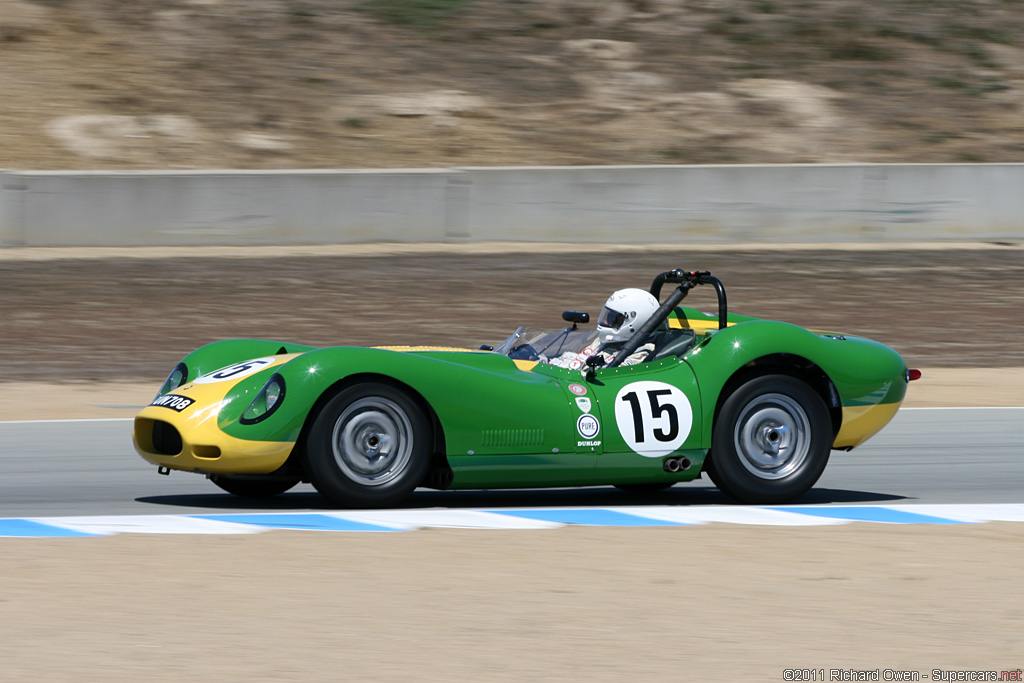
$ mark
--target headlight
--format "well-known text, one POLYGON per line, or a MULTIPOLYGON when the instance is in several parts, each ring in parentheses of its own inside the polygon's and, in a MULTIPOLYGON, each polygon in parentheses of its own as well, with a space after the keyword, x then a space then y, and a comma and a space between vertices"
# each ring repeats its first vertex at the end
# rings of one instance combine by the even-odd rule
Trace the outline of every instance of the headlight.
POLYGON ((165 381, 157 396, 158 397, 174 390, 183 385, 188 380, 188 371, 187 366, 183 363, 179 363, 171 372, 165 381))
POLYGON ((274 373, 261 389, 249 406, 244 412, 240 420, 241 424, 252 424, 260 422, 270 416, 280 405, 283 401, 285 396, 285 382, 280 375, 274 373))
POLYGON ((271 382, 264 388, 265 396, 265 405, 268 412, 273 410, 278 403, 283 394, 283 385, 279 382, 271 382))

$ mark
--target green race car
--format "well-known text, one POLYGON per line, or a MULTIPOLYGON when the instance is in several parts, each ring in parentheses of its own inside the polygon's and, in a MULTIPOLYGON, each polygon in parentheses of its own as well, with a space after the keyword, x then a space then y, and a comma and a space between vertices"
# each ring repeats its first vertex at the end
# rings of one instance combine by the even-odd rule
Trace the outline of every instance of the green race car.
POLYGON ((135 418, 133 440, 138 453, 165 474, 174 469, 203 473, 224 490, 241 496, 268 497, 308 480, 332 503, 347 508, 397 505, 416 488, 467 489, 614 485, 627 490, 654 491, 707 474, 724 493, 744 503, 764 504, 788 502, 807 492, 821 476, 832 449, 848 450, 864 442, 891 420, 903 400, 908 382, 918 376, 891 348, 864 338, 811 331, 786 323, 728 313, 724 286, 709 273, 675 270, 657 275, 650 289, 658 310, 611 355, 598 353, 598 331, 579 327, 590 316, 568 310, 562 317, 573 325, 552 332, 521 327, 499 345, 475 350, 417 347, 314 347, 268 340, 234 340, 212 343, 189 354, 173 369, 154 401, 135 418), (719 295, 716 315, 678 305, 692 288, 711 284, 719 295), (639 347, 649 351, 642 363, 625 364, 639 347), (659 299, 665 284, 675 285, 663 302, 659 299))

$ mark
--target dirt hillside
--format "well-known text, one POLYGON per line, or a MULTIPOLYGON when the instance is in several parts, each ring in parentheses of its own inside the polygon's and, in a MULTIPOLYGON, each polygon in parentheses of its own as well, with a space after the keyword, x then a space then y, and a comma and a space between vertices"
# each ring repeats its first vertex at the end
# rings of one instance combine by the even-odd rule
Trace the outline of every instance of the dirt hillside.
POLYGON ((1015 0, 844 2, 840 0, 266 0, 0 0, 0 169, 55 169, 415 167, 464 165, 833 162, 1018 162, 1024 149, 1024 5, 1015 0))

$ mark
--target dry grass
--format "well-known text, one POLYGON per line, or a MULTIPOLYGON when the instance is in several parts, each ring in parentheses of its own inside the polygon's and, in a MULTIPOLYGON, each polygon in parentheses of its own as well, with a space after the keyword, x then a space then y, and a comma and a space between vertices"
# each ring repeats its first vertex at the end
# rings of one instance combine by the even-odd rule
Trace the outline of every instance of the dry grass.
POLYGON ((1024 7, 1018 2, 898 0, 853 4, 839 0, 735 0, 731 2, 652 0, 521 0, 171 0, 155 3, 114 0, 0 0, 0 168, 148 168, 413 167, 449 165, 875 161, 953 162, 1018 161, 1024 148, 1021 108, 1024 95, 1024 7), (436 92, 456 90, 478 97, 473 107, 437 106, 436 92), (607 41, 626 50, 579 50, 580 41, 607 41), (132 118, 78 120, 78 116, 132 118))

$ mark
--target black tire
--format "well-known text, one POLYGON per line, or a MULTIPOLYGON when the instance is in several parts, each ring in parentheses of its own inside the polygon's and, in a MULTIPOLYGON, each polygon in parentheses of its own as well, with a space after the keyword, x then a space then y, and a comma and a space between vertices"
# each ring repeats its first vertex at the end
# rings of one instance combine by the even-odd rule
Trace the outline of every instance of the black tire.
POLYGON ((665 482, 663 483, 645 483, 627 484, 613 485, 618 489, 624 492, 632 494, 651 494, 659 492, 674 485, 674 482, 665 482))
POLYGON ((705 469, 722 492, 741 502, 751 504, 770 504, 788 502, 806 493, 819 479, 828 461, 833 435, 831 420, 824 402, 806 383, 787 375, 765 375, 747 381, 730 394, 722 405, 714 426, 709 468, 705 469))
POLYGON ((702 472, 707 475, 714 485, 720 489, 719 478, 713 462, 711 454, 709 453, 704 461, 702 472))
POLYGON ((211 476, 211 481, 226 492, 245 498, 270 498, 285 492, 296 486, 299 482, 299 478, 289 479, 260 479, 238 478, 222 475, 211 476))
POLYGON ((407 497, 424 479, 430 464, 432 438, 430 424, 423 412, 409 396, 395 387, 380 383, 366 383, 346 388, 328 402, 317 416, 309 433, 306 452, 307 472, 315 488, 334 505, 345 507, 383 507, 395 505, 407 497))

